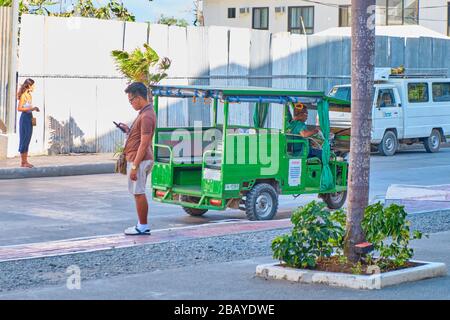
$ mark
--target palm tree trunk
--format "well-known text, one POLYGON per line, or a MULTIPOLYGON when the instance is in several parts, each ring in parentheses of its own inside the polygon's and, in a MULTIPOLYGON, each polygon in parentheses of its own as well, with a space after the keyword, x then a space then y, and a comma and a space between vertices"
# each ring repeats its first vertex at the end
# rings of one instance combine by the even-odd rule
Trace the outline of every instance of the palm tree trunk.
POLYGON ((150 85, 148 86, 147 87, 147 99, 150 104, 153 104, 153 98, 152 89, 150 85))
POLYGON ((349 261, 355 262, 361 259, 356 251, 355 245, 364 241, 365 237, 361 224, 364 217, 364 210, 368 204, 369 188, 370 158, 371 116, 374 76, 375 36, 374 20, 375 0, 352 0, 352 95, 351 99, 352 113, 351 143, 350 154, 349 183, 348 187, 349 195, 348 210, 344 252, 349 261))

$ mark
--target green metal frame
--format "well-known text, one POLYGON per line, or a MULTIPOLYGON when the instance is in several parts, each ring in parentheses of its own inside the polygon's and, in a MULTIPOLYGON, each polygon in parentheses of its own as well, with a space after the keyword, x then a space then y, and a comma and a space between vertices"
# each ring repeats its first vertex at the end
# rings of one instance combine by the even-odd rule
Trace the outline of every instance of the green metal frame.
MULTIPOLYGON (((179 97, 181 93, 186 98, 190 98, 193 93, 213 98, 213 105, 212 128, 218 128, 217 121, 218 99, 224 100, 224 122, 222 128, 222 150, 209 150, 202 152, 201 162, 195 163, 178 163, 174 162, 173 147, 158 142, 159 132, 170 132, 177 128, 156 128, 154 138, 154 151, 155 161, 152 173, 152 194, 155 201, 197 209, 222 210, 226 209, 230 200, 240 199, 257 183, 261 181, 276 184, 280 194, 291 195, 303 194, 334 193, 346 190, 348 166, 346 162, 336 160, 335 155, 329 165, 329 169, 333 178, 333 186, 325 190, 321 189, 322 163, 316 159, 307 159, 309 146, 307 140, 293 140, 291 135, 286 133, 286 112, 288 108, 284 107, 283 129, 271 131, 253 126, 229 126, 229 116, 230 100, 236 97, 278 97, 289 99, 312 98, 316 99, 318 107, 328 112, 328 105, 334 107, 348 107, 348 102, 326 97, 322 92, 314 91, 301 91, 264 88, 239 88, 235 89, 225 88, 174 86, 161 86, 155 88, 163 91, 154 91, 154 109, 158 115, 159 95, 179 97), (256 148, 261 148, 261 141, 266 141, 270 154, 277 152, 278 170, 272 174, 261 174, 262 170, 271 168, 256 155, 256 163, 228 163, 227 154, 228 148, 237 148, 237 142, 244 142, 245 147, 244 154, 245 160, 252 158, 250 145, 255 143, 256 138, 256 148), (289 161, 293 159, 301 160, 301 183, 296 186, 289 186, 289 161), (255 128, 257 134, 230 134, 226 132, 230 128, 255 128), (288 145, 292 143, 303 144, 302 154, 297 156, 287 153, 288 145), (159 161, 158 152, 167 148, 169 156, 165 162, 159 161), (214 157, 215 161, 220 161, 220 165, 211 165, 207 159, 214 157), (220 205, 214 205, 209 202, 213 199, 222 201, 220 205), (164 197, 156 196, 156 191, 164 191, 164 197), (277 142, 272 145, 272 139, 277 142)), ((190 131, 194 128, 185 128, 190 131)))

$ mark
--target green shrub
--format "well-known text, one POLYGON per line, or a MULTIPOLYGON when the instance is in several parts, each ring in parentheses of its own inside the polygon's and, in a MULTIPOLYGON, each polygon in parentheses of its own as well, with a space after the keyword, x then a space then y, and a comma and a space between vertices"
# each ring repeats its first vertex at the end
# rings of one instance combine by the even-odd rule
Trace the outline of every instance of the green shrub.
MULTIPOLYGON (((339 257, 338 261, 344 265, 347 261, 343 254, 343 240, 345 233, 346 216, 343 210, 332 212, 327 211, 324 204, 313 201, 307 205, 296 210, 291 217, 293 228, 290 234, 283 235, 274 239, 272 243, 273 257, 294 268, 315 268, 318 258, 328 258, 334 253, 339 257)), ((367 207, 362 225, 367 241, 373 244, 375 251, 365 256, 363 260, 365 265, 376 265, 383 270, 402 267, 413 257, 414 251, 409 246, 411 240, 419 239, 423 236, 421 232, 415 231, 411 234, 410 223, 406 218, 407 214, 403 206, 393 204, 387 207, 377 203, 367 207)), ((352 267, 352 272, 359 275, 362 271, 361 261, 352 267)))
POLYGON ((362 225, 367 241, 373 244, 375 250, 379 252, 379 257, 375 258, 373 253, 367 258, 381 268, 400 267, 405 266, 406 262, 412 258, 414 253, 413 249, 409 248, 409 244, 411 240, 422 239, 422 233, 416 230, 411 236, 410 227, 410 222, 406 220, 407 214, 403 206, 392 204, 387 207, 383 207, 380 202, 367 207, 365 211, 365 216, 363 220, 362 225))
POLYGON ((280 236, 273 240, 272 244, 273 256, 274 258, 285 262, 288 266, 298 268, 315 267, 317 259, 323 257, 330 257, 336 249, 342 249, 342 244, 345 231, 344 227, 345 223, 345 215, 344 211, 340 210, 332 212, 325 210, 325 204, 314 201, 292 213, 291 219, 293 226, 291 234, 280 236))

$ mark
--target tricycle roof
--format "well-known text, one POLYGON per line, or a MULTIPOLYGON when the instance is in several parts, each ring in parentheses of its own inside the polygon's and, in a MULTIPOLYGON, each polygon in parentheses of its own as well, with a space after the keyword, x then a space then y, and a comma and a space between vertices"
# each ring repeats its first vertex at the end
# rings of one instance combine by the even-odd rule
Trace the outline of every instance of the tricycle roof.
POLYGON ((321 91, 307 90, 282 89, 278 88, 258 87, 236 87, 202 86, 159 85, 152 86, 152 94, 165 97, 186 98, 194 97, 205 98, 215 98, 231 102, 248 102, 271 103, 280 103, 285 104, 290 102, 295 103, 301 102, 304 103, 316 103, 322 100, 326 100, 330 103, 338 105, 346 105, 348 102, 328 97, 321 91))

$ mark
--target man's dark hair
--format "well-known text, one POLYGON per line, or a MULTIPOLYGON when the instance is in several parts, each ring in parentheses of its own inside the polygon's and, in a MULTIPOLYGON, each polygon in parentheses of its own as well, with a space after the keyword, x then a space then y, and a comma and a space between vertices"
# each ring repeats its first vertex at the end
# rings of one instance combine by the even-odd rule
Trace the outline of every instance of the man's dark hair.
POLYGON ((134 96, 140 96, 145 99, 147 99, 148 98, 147 93, 148 95, 147 87, 141 82, 133 82, 135 83, 131 83, 125 90, 125 93, 130 93, 134 96))

